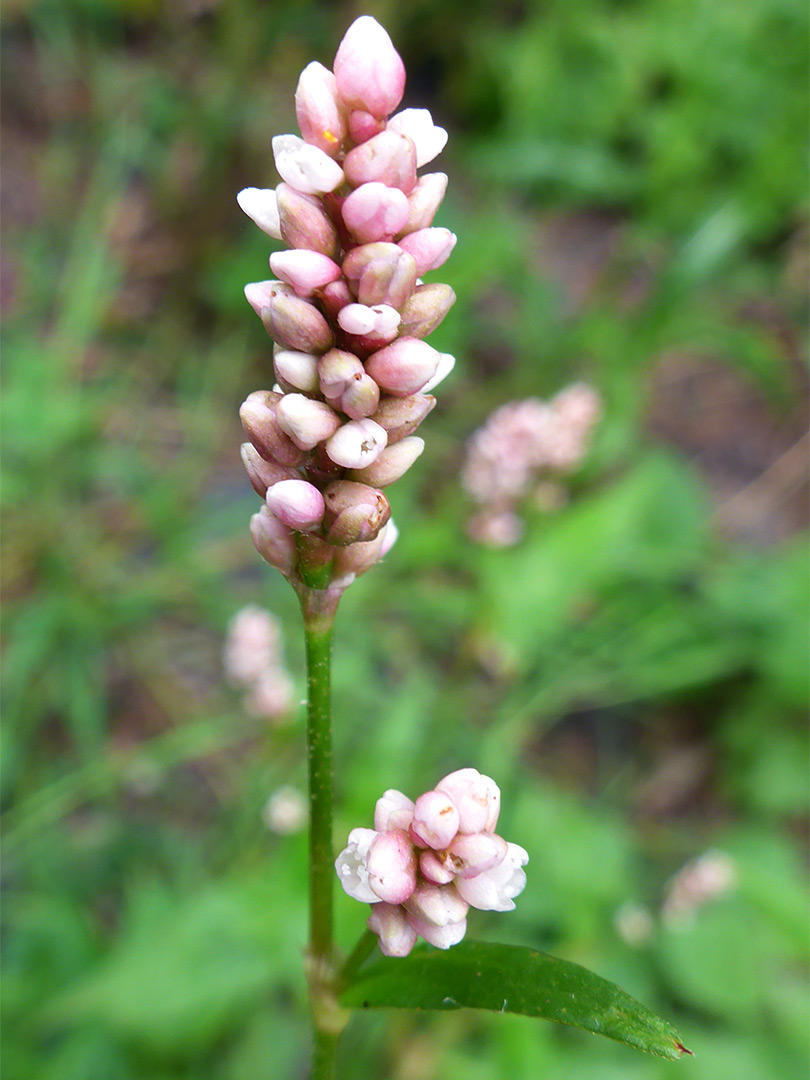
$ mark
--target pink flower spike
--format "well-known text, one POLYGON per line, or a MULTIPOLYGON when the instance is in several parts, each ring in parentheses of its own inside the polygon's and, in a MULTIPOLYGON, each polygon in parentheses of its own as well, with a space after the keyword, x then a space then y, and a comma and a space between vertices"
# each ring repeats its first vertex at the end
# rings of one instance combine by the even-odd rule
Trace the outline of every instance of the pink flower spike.
POLYGON ((408 912, 418 919, 436 926, 444 926, 461 921, 466 917, 469 905, 458 893, 454 885, 435 885, 423 882, 418 884, 404 906, 408 912))
POLYGON ((436 850, 444 850, 449 846, 458 831, 459 821, 459 812, 452 799, 445 792, 431 791, 420 796, 415 802, 414 817, 410 828, 412 836, 422 843, 436 850))
POLYGON ((443 265, 449 257, 457 241, 456 235, 445 228, 438 228, 432 227, 418 230, 403 237, 399 242, 400 248, 414 257, 417 267, 417 273, 420 277, 424 274, 443 265))
POLYGON ((508 849, 507 842, 493 833, 482 832, 474 834, 458 834, 450 846, 449 851, 453 859, 458 877, 463 878, 470 878, 487 871, 502 861, 506 857, 508 849))
POLYGON ((345 468, 362 468, 369 465, 379 457, 387 443, 387 432, 371 419, 362 419, 344 424, 327 440, 325 448, 327 456, 336 464, 345 468))
POLYGON ((475 768, 464 768, 447 775, 435 786, 437 790, 450 796, 459 810, 459 831, 463 833, 477 833, 483 830, 492 832, 496 826, 500 804, 500 790, 492 779, 481 774, 475 768))
POLYGON ((375 831, 370 829, 356 828, 349 834, 347 846, 336 859, 335 867, 340 883, 347 895, 363 903, 378 903, 379 899, 370 887, 367 859, 370 848, 377 835, 375 831))
POLYGON ((354 238, 361 244, 382 240, 389 241, 406 226, 409 218, 409 207, 408 198, 402 190, 376 181, 362 184, 347 197, 342 207, 342 214, 344 222, 354 238))
POLYGON ((526 883, 526 875, 522 868, 529 860, 528 853, 519 845, 508 843, 508 850, 504 859, 492 868, 473 877, 465 878, 460 877, 456 878, 454 885, 461 897, 472 906, 480 910, 508 911, 515 908, 514 899, 523 889, 526 883))
POLYGON ((296 118, 302 135, 306 142, 317 147, 331 157, 336 157, 346 136, 347 126, 345 110, 339 98, 335 76, 331 71, 314 60, 304 68, 300 75, 295 95, 296 118))
POLYGON ((364 110, 379 118, 387 117, 397 106, 401 100, 405 84, 405 67, 385 29, 372 16, 362 16, 354 21, 345 34, 338 48, 333 65, 338 92, 345 103, 354 108, 364 110))
POLYGON ((292 286, 298 296, 303 297, 311 296, 316 290, 340 278, 341 268, 327 256, 314 251, 303 249, 294 249, 272 253, 269 259, 271 269, 279 278, 292 286))
POLYGON ((320 194, 331 191, 340 186, 344 179, 343 170, 334 160, 317 147, 306 143, 296 135, 277 135, 271 140, 277 171, 284 181, 296 190, 304 194, 320 194))
POLYGON ((378 834, 370 847, 367 860, 370 887, 382 901, 392 904, 401 904, 409 898, 416 887, 417 875, 417 863, 415 851, 407 833, 403 830, 397 829, 378 834))
POLYGON ((388 121, 387 129, 406 135, 415 143, 418 169, 431 161, 441 153, 447 143, 448 135, 446 130, 434 124, 431 114, 427 109, 408 108, 398 113, 388 121))
POLYGON ((287 479, 274 484, 268 491, 266 497, 267 506, 276 517, 291 529, 301 532, 307 532, 316 528, 323 518, 325 506, 323 495, 315 486, 302 479, 287 479))
POLYGON ((440 949, 445 950, 459 943, 465 936, 467 925, 466 918, 454 923, 450 923, 443 926, 438 926, 408 914, 407 920, 412 929, 427 942, 440 949))
POLYGON ((400 906, 377 902, 373 907, 367 922, 367 928, 378 936, 380 948, 385 956, 404 957, 409 954, 417 938, 417 933, 410 924, 407 916, 400 906))
POLYGON ((281 230, 277 197, 274 189, 261 189, 254 187, 249 187, 240 191, 237 196, 238 204, 245 214, 252 219, 257 226, 270 236, 276 239, 281 239, 281 230))
POLYGON ((393 829, 407 829, 412 821, 414 805, 413 801, 401 792, 395 789, 389 789, 378 799, 375 807, 374 826, 378 832, 383 832, 393 829))

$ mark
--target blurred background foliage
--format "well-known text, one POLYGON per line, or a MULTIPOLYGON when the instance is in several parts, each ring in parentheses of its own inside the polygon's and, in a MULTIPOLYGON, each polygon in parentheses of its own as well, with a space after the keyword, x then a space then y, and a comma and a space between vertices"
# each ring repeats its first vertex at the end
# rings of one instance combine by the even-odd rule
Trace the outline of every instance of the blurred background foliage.
MULTIPOLYGON (((470 763, 497 777, 505 792, 503 832, 530 850, 530 883, 513 916, 475 919, 471 935, 531 944, 590 966, 676 1021, 697 1057, 681 1065, 693 1080, 800 1078, 806 1074, 807 623, 805 366, 807 13, 801 0, 412 0, 408 5, 242 0, 7 0, 3 17, 5 438, 3 802, 5 810, 5 1080, 290 1080, 304 1075, 307 1037, 301 959, 305 930, 305 836, 268 831, 261 810, 277 787, 305 783, 300 716, 275 726, 249 715, 222 679, 221 652, 226 623, 244 603, 263 603, 285 621, 287 658, 302 696, 303 658, 292 591, 256 558, 245 529, 256 501, 239 467, 237 404, 270 381, 270 344, 242 298, 243 283, 267 276, 268 240, 238 212, 233 194, 244 185, 275 185, 269 137, 291 129, 297 72, 313 57, 327 64, 352 17, 369 11, 386 24, 410 71, 405 104, 430 107, 452 136, 439 165, 452 179, 440 220, 460 236, 444 272, 460 298, 435 340, 460 361, 426 426, 426 455, 391 494, 402 537, 387 562, 349 590, 339 616, 336 661, 337 842, 366 822, 383 786, 415 792, 448 770, 470 763), (578 377, 597 387, 606 405, 592 451, 556 512, 529 508, 523 541, 500 551, 474 545, 464 533, 471 506, 458 484, 465 440, 495 406, 524 395, 549 395, 578 377), (723 872, 704 896, 694 882, 707 865, 723 872)), ((669 1076, 673 1066, 536 1021, 463 1014, 358 1016, 345 1039, 345 1076, 392 1080, 669 1076)), ((359 905, 338 897, 341 944, 350 947, 366 917, 359 905)))

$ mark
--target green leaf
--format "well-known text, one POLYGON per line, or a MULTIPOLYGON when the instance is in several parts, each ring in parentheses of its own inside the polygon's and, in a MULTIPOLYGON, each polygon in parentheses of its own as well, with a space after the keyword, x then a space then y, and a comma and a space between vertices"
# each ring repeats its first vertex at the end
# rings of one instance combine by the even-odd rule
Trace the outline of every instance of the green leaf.
POLYGON ((449 1010, 467 1007, 522 1014, 582 1028, 673 1061, 688 1053, 675 1029, 616 986, 580 966, 525 947, 479 942, 463 942, 449 951, 417 950, 405 959, 383 958, 362 969, 339 997, 343 1006, 359 1008, 386 1007, 449 1010))

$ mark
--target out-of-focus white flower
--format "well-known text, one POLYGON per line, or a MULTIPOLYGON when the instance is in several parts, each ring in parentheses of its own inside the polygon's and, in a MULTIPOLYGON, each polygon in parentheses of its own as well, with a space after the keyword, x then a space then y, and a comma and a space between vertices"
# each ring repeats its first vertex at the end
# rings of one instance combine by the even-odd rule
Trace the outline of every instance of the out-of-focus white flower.
POLYGON ((301 831, 306 826, 308 811, 308 807, 306 799, 302 793, 296 789, 285 785, 272 794, 265 805, 262 814, 263 821, 269 830, 279 835, 285 835, 301 831))

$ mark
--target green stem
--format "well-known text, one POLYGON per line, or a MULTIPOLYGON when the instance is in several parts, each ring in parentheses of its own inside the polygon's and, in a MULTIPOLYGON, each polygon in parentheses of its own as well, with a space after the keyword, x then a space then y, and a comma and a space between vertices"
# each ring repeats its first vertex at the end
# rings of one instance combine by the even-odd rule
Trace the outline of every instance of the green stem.
POLYGON ((333 890, 335 877, 332 832, 333 787, 332 779, 331 690, 331 655, 334 618, 341 591, 302 585, 297 589, 303 617, 307 666, 307 746, 310 813, 309 856, 309 892, 310 936, 307 957, 309 990, 314 1030, 312 1080, 330 1080, 334 1077, 338 1037, 348 1019, 348 1013, 338 1005, 333 934, 333 890))

